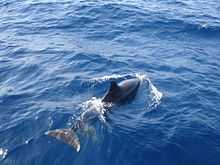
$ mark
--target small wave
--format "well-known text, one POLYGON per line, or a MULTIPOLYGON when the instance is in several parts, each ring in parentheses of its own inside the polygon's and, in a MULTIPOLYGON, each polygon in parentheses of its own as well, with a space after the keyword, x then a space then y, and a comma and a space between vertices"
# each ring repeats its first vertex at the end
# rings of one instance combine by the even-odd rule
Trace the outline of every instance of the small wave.
POLYGON ((196 23, 198 22, 193 23, 189 23, 183 22, 184 27, 181 31, 181 32, 190 33, 188 34, 193 34, 197 35, 201 37, 212 38, 219 38, 220 27, 214 23, 196 23))

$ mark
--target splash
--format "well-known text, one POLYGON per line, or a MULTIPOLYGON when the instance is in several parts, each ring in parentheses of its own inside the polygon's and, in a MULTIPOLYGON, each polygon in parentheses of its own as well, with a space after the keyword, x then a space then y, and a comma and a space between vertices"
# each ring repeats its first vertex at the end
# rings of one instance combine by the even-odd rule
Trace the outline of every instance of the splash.
POLYGON ((136 77, 139 79, 140 79, 141 82, 146 81, 148 82, 149 86, 151 101, 150 105, 147 107, 152 108, 156 108, 161 102, 162 96, 163 98, 163 93, 158 90, 151 81, 149 77, 148 76, 144 74, 136 73, 135 76, 136 77))
POLYGON ((109 107, 112 105, 110 104, 103 103, 101 98, 99 98, 93 97, 92 99, 87 101, 82 104, 82 107, 84 111, 81 115, 81 120, 86 121, 93 119, 97 117, 103 122, 105 122, 105 118, 104 115, 107 109, 107 107, 109 107))
POLYGON ((5 159, 5 157, 6 157, 8 153, 8 149, 6 149, 0 148, 0 157, 1 159, 5 159))
POLYGON ((150 105, 150 107, 152 107, 156 108, 161 102, 162 96, 163 98, 163 93, 158 90, 152 83, 150 80, 151 79, 148 79, 150 91, 150 94, 152 102, 150 105))
POLYGON ((139 73, 135 73, 134 76, 140 80, 142 82, 147 79, 148 79, 150 78, 146 78, 148 77, 144 74, 139 73))

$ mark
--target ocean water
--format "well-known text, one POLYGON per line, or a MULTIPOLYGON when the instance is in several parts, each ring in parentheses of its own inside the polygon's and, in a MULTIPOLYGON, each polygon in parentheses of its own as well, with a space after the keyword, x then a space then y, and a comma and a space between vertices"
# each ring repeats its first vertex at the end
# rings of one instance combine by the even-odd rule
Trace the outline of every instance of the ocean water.
POLYGON ((0 165, 85 165, 89 164, 102 165, 220 165, 220 18, 220 2, 216 0, 120 0, 101 1, 70 0, 1 0, 0 5, 0 129, 0 165), (96 123, 92 124, 93 131, 81 135, 81 149, 78 153, 70 146, 50 137, 45 135, 45 131, 61 128, 69 128, 83 112, 88 111, 92 107, 98 109, 104 120, 99 119, 96 123), (142 82, 135 99, 124 105, 115 105, 103 116, 103 109, 100 100, 108 88, 110 80, 120 81, 134 77, 141 78, 142 82))

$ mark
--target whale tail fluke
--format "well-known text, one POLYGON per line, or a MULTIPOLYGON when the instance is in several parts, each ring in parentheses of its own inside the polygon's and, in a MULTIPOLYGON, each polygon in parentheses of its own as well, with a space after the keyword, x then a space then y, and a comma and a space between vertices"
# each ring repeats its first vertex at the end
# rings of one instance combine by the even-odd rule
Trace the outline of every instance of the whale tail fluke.
POLYGON ((45 134, 56 138, 57 139, 63 141, 65 143, 71 145, 78 153, 80 150, 80 143, 79 139, 77 135, 74 131, 74 130, 70 128, 68 129, 58 129, 45 132, 45 134))

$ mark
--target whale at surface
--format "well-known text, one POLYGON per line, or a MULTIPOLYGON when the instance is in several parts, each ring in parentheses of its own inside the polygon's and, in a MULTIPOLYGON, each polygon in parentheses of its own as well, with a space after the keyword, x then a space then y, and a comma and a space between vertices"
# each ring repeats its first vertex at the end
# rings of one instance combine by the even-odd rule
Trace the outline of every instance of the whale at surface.
POLYGON ((104 96, 102 100, 103 102, 120 103, 125 101, 131 98, 135 95, 140 84, 140 80, 136 78, 131 79, 125 80, 118 84, 114 81, 111 81, 111 85, 108 91, 105 96, 104 96))
MULTIPOLYGON (((93 108, 82 113, 79 118, 74 124, 71 128, 63 129, 59 129, 48 131, 44 134, 54 137, 59 140, 63 141, 65 143, 71 145, 78 153, 80 150, 80 142, 79 138, 77 134, 79 130, 82 130, 89 127, 87 126, 92 123, 93 123, 94 120, 99 118, 100 112, 95 108, 93 108)), ((125 80, 118 84, 114 81, 111 81, 109 90, 107 92, 102 99, 102 104, 109 103, 123 103, 134 98, 138 89, 140 85, 140 80, 136 78, 125 80)))

